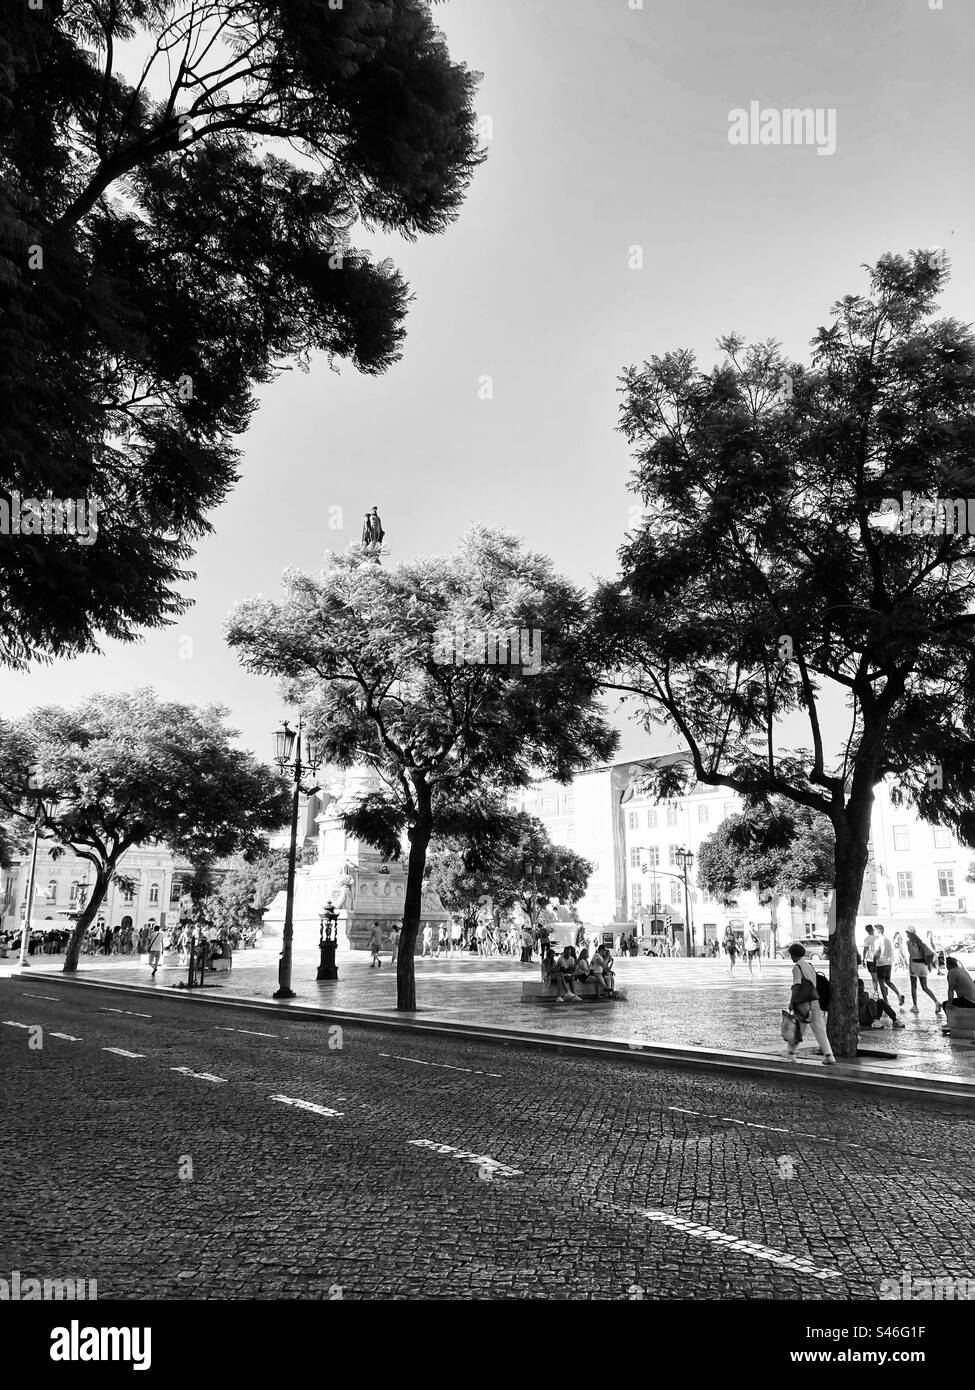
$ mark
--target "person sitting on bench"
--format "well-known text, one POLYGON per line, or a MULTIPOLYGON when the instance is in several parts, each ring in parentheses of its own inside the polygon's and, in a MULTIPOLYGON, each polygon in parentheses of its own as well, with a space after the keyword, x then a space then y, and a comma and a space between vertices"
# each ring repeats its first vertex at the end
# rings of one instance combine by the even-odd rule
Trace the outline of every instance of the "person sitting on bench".
POLYGON ((561 1002, 566 999, 579 1001, 571 986, 571 970, 564 966, 562 957, 556 958, 554 951, 549 947, 543 959, 542 966, 544 983, 556 986, 557 994, 556 1003, 561 1002))
POLYGON ((615 997, 616 986, 612 952, 609 947, 604 946, 596 954, 601 958, 603 979, 611 995, 615 997))
POLYGON ((975 983, 966 969, 962 967, 956 957, 950 956, 946 958, 948 994, 945 1007, 975 1009, 975 983))

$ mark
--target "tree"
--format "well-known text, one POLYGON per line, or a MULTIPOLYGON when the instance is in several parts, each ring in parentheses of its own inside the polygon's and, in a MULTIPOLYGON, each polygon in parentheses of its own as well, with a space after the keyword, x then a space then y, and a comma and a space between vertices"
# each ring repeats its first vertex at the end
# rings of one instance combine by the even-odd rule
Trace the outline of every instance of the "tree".
POLYGON ((462 914, 467 925, 475 925, 479 901, 490 896, 497 912, 505 913, 517 904, 534 927, 538 925, 540 911, 555 903, 571 907, 584 895, 593 866, 569 848, 553 844, 542 821, 523 812, 510 812, 498 806, 496 823, 485 829, 480 840, 458 839, 438 843, 431 852, 428 879, 447 909, 462 914))
POLYGON ((0 507, 15 516, 17 499, 34 503, 17 536, 0 535, 0 662, 23 667, 33 658, 96 649, 99 633, 125 641, 182 613, 188 601, 177 591, 196 540, 211 529, 206 517, 237 481, 234 437, 246 429, 260 387, 295 361, 306 370, 314 351, 377 375, 399 358, 410 291, 388 260, 377 264, 350 242, 353 227, 434 235, 451 223, 480 159, 472 104, 476 77, 451 59, 424 0, 362 0, 339 6, 320 0, 108 0, 6 5, 0 53, 0 507), (82 501, 85 517, 72 534, 41 533, 43 501, 82 501), (87 526, 95 502, 97 535, 87 526))
POLYGON ((652 780, 657 796, 679 795, 689 777, 761 800, 780 795, 827 816, 834 832, 836 931, 831 947, 833 989, 828 1031, 836 1055, 854 1056, 857 1044, 855 916, 866 866, 874 786, 890 773, 926 820, 953 826, 964 843, 975 843, 975 812, 968 793, 974 771, 975 675, 973 544, 967 529, 938 533, 932 504, 926 526, 894 499, 975 491, 975 340, 969 327, 931 317, 948 271, 940 259, 919 251, 908 257, 885 255, 870 272, 870 296, 848 295, 833 308, 833 323, 813 337, 811 367, 785 362, 774 341, 748 347, 734 335, 719 341, 726 359, 710 373, 698 369, 690 351, 677 351, 630 369, 623 378, 622 430, 636 451, 635 487, 645 502, 644 520, 621 550, 622 576, 599 590, 596 629, 610 687, 638 696, 645 722, 666 721, 686 743, 690 763, 661 768, 652 780), (779 743, 783 718, 805 721, 811 747, 779 743))
POLYGON ((260 928, 262 921, 262 914, 278 892, 285 888, 287 880, 287 853, 279 850, 261 854, 251 860, 239 855, 231 862, 225 875, 210 903, 210 913, 215 927, 219 930, 260 928))
POLYGON ((773 935, 776 929, 776 907, 780 899, 796 892, 815 891, 833 884, 835 870, 833 830, 827 818, 809 807, 778 798, 769 803, 759 803, 729 817, 701 844, 697 860, 697 885, 719 898, 727 906, 756 883, 760 902, 770 907, 773 935))
POLYGON ((252 756, 230 746, 237 732, 224 727, 225 710, 158 701, 149 689, 126 694, 92 696, 72 711, 47 706, 14 723, 0 723, 0 809, 24 822, 33 819, 38 792, 58 805, 52 816, 43 818, 44 827, 57 841, 94 866, 95 875, 89 898, 78 918, 67 949, 64 972, 75 972, 85 931, 95 918, 123 855, 134 846, 162 842, 196 866, 194 881, 205 894, 210 865, 218 858, 263 845, 268 830, 279 828, 288 815, 288 797, 281 779, 252 756))
POLYGON ((413 959, 427 851, 434 836, 477 839, 496 815, 491 794, 522 786, 541 772, 566 782, 577 769, 611 754, 617 738, 597 705, 596 675, 584 659, 585 605, 583 595, 555 573, 548 558, 525 552, 514 536, 478 527, 468 532, 453 556, 420 559, 389 570, 353 554, 333 555, 318 576, 286 571, 283 601, 248 599, 232 613, 227 634, 248 670, 283 677, 288 698, 302 708, 327 760, 346 767, 361 762, 374 768, 381 786, 345 817, 347 829, 391 857, 399 856, 404 833, 409 847, 402 936, 397 969, 397 1008, 412 1011, 416 1005, 413 959))

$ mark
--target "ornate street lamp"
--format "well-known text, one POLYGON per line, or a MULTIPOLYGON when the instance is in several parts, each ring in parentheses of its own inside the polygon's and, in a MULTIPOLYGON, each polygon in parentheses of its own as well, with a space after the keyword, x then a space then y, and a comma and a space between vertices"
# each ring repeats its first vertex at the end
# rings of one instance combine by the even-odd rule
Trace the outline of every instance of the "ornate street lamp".
POLYGON ((281 955, 279 965, 279 989, 272 994, 275 999, 287 999, 296 997, 291 985, 292 974, 294 885, 296 867, 299 802, 302 792, 310 796, 317 787, 303 788, 301 782, 303 770, 314 773, 321 764, 323 754, 314 741, 306 735, 306 749, 304 765, 302 761, 302 715, 296 732, 286 722, 274 734, 275 760, 281 772, 291 772, 293 755, 294 790, 292 804, 285 915, 281 955))
POLYGON ((688 934, 689 955, 693 958, 696 954, 693 922, 691 917, 690 896, 688 880, 689 873, 692 868, 695 856, 692 851, 681 847, 676 851, 676 857, 683 874, 685 902, 685 917, 688 934))
POLYGON ((337 936, 337 922, 338 914, 330 899, 320 911, 320 962, 317 974, 317 981, 338 981, 338 970, 336 964, 337 936))

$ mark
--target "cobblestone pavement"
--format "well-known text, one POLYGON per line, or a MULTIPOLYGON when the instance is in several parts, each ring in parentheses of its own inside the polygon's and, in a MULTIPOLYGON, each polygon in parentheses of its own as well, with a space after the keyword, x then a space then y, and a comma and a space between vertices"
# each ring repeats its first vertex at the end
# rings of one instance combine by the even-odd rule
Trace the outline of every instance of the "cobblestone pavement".
POLYGON ((0 1092, 2 1099, 0 1276, 19 1269, 22 1278, 97 1278, 99 1298, 563 1298, 875 1299, 883 1278, 975 1276, 975 1260, 951 1253, 965 1243, 959 1216, 972 1210, 975 1122, 954 1108, 753 1080, 421 1036, 403 1038, 368 1027, 338 1027, 290 1013, 277 1018, 183 1003, 168 996, 137 1000, 71 991, 48 999, 41 977, 0 980, 0 1092))
MULTIPOLYGON (((607 1036, 654 1045, 698 1046, 708 1049, 747 1051, 780 1057, 786 1052, 780 1037, 781 1008, 789 1002, 791 963, 766 963, 762 977, 752 979, 741 965, 731 981, 724 961, 625 959, 617 962, 618 984, 628 992, 626 1002, 564 1007, 521 1003, 521 980, 538 980, 539 970, 506 957, 483 959, 472 956, 458 959, 416 959, 417 999, 422 1016, 588 1037, 607 1036)), ((896 1054, 896 1060, 877 1064, 878 1068, 975 1078, 975 1043, 944 1037, 930 1000, 920 994, 920 1015, 900 1014, 907 1027, 895 1034, 888 1023, 861 1036, 864 1049, 896 1054)), ((386 962, 380 970, 370 969, 368 953, 339 952, 340 982, 316 985, 317 947, 299 942, 295 946, 294 987, 298 996, 288 1008, 327 1003, 339 1009, 389 1010, 395 1007, 395 971, 386 962)), ((269 939, 257 950, 236 952, 231 974, 208 976, 208 987, 223 996, 270 998, 277 985, 279 943, 269 939)), ((93 978, 152 985, 148 967, 126 957, 82 957, 81 973, 93 978)), ((156 983, 161 990, 174 985, 187 974, 173 961, 160 971, 156 983)), ((61 971, 59 958, 36 957, 32 969, 61 971)), ((947 993, 944 980, 933 976, 932 987, 942 999, 947 993)), ((902 990, 909 994, 906 977, 897 981, 902 990)))

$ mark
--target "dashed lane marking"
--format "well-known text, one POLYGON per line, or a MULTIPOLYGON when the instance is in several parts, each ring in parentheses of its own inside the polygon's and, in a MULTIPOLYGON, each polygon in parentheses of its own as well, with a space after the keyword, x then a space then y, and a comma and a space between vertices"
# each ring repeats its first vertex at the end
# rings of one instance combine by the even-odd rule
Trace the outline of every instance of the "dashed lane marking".
POLYGON ((448 1064, 440 1064, 422 1060, 410 1058, 396 1054, 389 1054, 379 1053, 378 1055, 386 1058, 406 1061, 414 1064, 453 1070, 470 1074, 482 1075, 501 1079, 499 1074, 492 1073, 448 1064))
POLYGON ((16 1021, 4 1020, 5 1026, 10 1026, 25 1029, 29 1029, 38 1025, 33 1025, 16 1021))
POLYGON ((61 1002, 60 998, 56 996, 48 996, 33 994, 21 991, 22 997, 52 1001, 57 1002, 61 1002))
POLYGON ((482 1172, 490 1172, 502 1176, 524 1176, 524 1171, 503 1164, 489 1156, 459 1149, 433 1141, 420 1139, 407 1141, 411 1145, 425 1148, 437 1153, 477 1165, 482 1172))
POLYGON ((297 1108, 328 1117, 342 1117, 344 1113, 330 1108, 296 1098, 292 1098, 282 1095, 271 1095, 269 1099, 297 1108))
MULTIPOLYGON (((631 1209, 629 1213, 643 1216, 647 1220, 664 1225, 690 1237, 706 1240, 727 1249, 743 1252, 753 1257, 777 1264, 792 1271, 822 1280, 843 1278, 839 1270, 817 1266, 811 1261, 793 1254, 734 1236, 708 1226, 658 1210, 645 1210, 631 1209)), ((621 1212, 628 1209, 617 1207, 621 1212)))
POLYGON ((152 1018, 150 1014, 143 1013, 116 1008, 110 1008, 104 1007, 97 1010, 100 1012, 108 1012, 143 1018, 152 1018))
POLYGON ((198 1073, 189 1068, 185 1067, 171 1067, 170 1070, 196 1079, 200 1079, 215 1083, 227 1084, 227 1079, 208 1073, 198 1073))
POLYGON ((146 1055, 124 1049, 113 1047, 103 1047, 101 1050, 111 1053, 131 1058, 142 1058, 146 1055))
POLYGON ((263 1032, 259 1032, 255 1030, 241 1029, 223 1026, 216 1026, 216 1031, 227 1031, 246 1034, 268 1038, 277 1038, 279 1035, 263 1032))
POLYGON ((79 1041, 83 1040, 79 1037, 60 1032, 52 1032, 50 1036, 65 1040, 75 1041, 79 1041))

